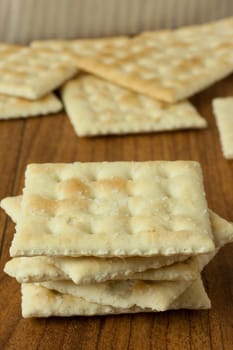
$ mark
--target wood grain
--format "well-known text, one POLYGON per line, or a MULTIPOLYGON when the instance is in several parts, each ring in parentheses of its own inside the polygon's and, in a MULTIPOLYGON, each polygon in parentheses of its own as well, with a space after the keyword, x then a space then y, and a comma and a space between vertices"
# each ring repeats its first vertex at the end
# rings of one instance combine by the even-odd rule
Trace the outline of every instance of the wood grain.
MULTIPOLYGON (((209 264, 204 273, 205 284, 212 303, 212 309, 208 311, 174 311, 157 314, 147 314, 84 318, 76 317, 65 319, 54 318, 46 319, 22 319, 20 307, 20 290, 18 284, 2 272, 3 266, 9 258, 8 252, 14 231, 14 226, 1 210, 0 214, 1 250, 0 277, 0 349, 79 349, 92 350, 97 349, 142 350, 146 349, 167 350, 179 349, 186 350, 210 349, 215 350, 231 350, 233 342, 232 321, 233 317, 232 298, 233 285, 232 266, 232 245, 225 247, 215 259, 209 264)), ((76 136, 66 115, 62 113, 58 115, 24 120, 4 121, 0 122, 0 172, 1 176, 0 187, 0 198, 21 193, 23 185, 25 167, 30 162, 56 162, 120 160, 165 160, 188 159, 200 161, 203 169, 209 206, 226 219, 233 220, 232 208, 233 200, 233 161, 228 161, 223 158, 220 146, 219 137, 211 107, 211 98, 233 94, 233 77, 231 76, 192 98, 193 103, 208 121, 208 129, 201 131, 183 131, 148 135, 105 137, 98 137, 90 139, 81 139, 76 136)))

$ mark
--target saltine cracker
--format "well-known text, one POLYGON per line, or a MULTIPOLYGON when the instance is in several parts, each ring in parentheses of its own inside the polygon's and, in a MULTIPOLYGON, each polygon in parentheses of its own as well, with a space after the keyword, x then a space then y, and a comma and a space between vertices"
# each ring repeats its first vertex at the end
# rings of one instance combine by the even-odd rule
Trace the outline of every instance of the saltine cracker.
POLYGON ((222 148, 223 153, 225 158, 229 159, 233 159, 233 97, 226 97, 224 98, 215 98, 213 101, 213 109, 216 120, 217 126, 219 131, 222 148))
POLYGON ((91 136, 109 134, 123 134, 158 131, 164 131, 193 128, 204 128, 207 124, 206 120, 200 116, 196 109, 186 100, 173 105, 158 101, 147 96, 142 95, 103 80, 88 74, 81 74, 76 78, 67 82, 61 89, 62 98, 69 118, 78 136, 91 136))
POLYGON ((22 203, 22 211, 10 251, 11 256, 55 255, 60 256, 100 256, 104 257, 170 255, 179 254, 190 255, 211 252, 214 248, 203 184, 201 169, 198 163, 190 161, 178 161, 174 162, 158 161, 152 162, 119 162, 56 164, 32 164, 27 167, 26 176, 26 183, 22 203))

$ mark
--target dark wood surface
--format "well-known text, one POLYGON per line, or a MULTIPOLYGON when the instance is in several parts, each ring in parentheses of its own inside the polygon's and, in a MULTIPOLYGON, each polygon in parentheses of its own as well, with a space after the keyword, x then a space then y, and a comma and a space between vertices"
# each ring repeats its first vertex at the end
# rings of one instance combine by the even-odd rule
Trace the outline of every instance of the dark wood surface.
MULTIPOLYGON (((208 294, 212 302, 212 309, 208 311, 176 311, 154 314, 146 314, 103 317, 85 317, 37 319, 22 319, 20 307, 20 289, 16 281, 2 273, 3 266, 9 258, 9 248, 14 231, 14 225, 1 210, 0 215, 1 262, 0 267, 0 349, 83 349, 87 350, 102 349, 141 349, 169 350, 173 349, 192 350, 200 349, 227 350, 233 349, 233 334, 232 323, 233 315, 232 294, 233 290, 232 261, 232 244, 225 247, 207 267, 203 275, 208 294)), ((202 164, 209 207, 227 219, 233 220, 233 161, 224 160, 220 146, 219 137, 211 107, 212 97, 233 95, 233 77, 231 76, 192 98, 192 101, 199 111, 208 121, 208 129, 200 131, 184 131, 146 135, 103 137, 88 139, 77 137, 65 113, 57 115, 24 120, 0 121, 0 198, 20 194, 23 186, 25 168, 28 163, 37 162, 107 161, 122 160, 197 160, 202 164)))

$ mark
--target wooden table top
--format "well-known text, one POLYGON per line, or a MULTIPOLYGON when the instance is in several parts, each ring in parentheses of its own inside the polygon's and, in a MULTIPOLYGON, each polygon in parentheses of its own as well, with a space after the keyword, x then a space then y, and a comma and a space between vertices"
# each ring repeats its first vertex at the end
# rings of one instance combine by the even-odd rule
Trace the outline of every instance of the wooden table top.
MULTIPOLYGON (((3 273, 3 266, 9 258, 9 248, 14 231, 14 225, 4 213, 0 211, 1 254, 0 273, 0 349, 81 349, 90 350, 98 349, 141 350, 148 349, 169 350, 173 349, 192 350, 199 349, 226 350, 233 349, 232 321, 233 317, 232 296, 233 285, 232 264, 232 245, 226 246, 208 266, 203 275, 207 291, 212 303, 212 309, 208 311, 172 311, 163 313, 113 316, 36 319, 22 319, 20 307, 20 287, 14 280, 3 273)), ((20 194, 23 188, 25 167, 28 163, 39 162, 107 161, 126 160, 195 160, 200 162, 203 169, 208 202, 210 207, 225 218, 233 221, 232 207, 233 203, 233 161, 224 160, 220 146, 219 137, 211 107, 211 100, 217 96, 233 95, 233 75, 193 97, 192 101, 199 111, 208 121, 208 128, 200 131, 183 131, 144 135, 85 138, 78 138, 65 114, 20 120, 0 121, 0 198, 20 194)))

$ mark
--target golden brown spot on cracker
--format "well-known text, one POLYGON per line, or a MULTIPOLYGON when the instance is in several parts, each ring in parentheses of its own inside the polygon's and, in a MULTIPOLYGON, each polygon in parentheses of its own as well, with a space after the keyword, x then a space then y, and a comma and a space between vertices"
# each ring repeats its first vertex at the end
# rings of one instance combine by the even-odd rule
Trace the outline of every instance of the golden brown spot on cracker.
POLYGON ((71 198, 76 198, 81 195, 85 196, 89 196, 90 192, 89 188, 85 183, 78 179, 68 179, 58 184, 58 190, 60 194, 62 197, 71 198))
POLYGON ((110 179, 97 180, 99 181, 94 182, 94 186, 100 189, 102 188, 103 189, 107 191, 109 190, 126 191, 126 188, 127 184, 125 179, 118 177, 114 177, 110 179))

